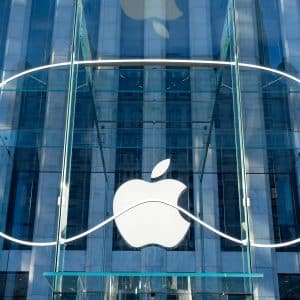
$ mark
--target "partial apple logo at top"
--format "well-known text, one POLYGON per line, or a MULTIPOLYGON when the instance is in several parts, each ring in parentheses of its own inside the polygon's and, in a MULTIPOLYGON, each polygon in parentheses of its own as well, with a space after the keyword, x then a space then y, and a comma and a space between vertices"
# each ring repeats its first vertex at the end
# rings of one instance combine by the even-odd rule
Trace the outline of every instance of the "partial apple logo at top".
POLYGON ((175 20, 181 17, 183 14, 176 4, 176 0, 120 0, 120 2, 123 12, 129 17, 136 20, 142 20, 151 19, 154 30, 161 36, 165 38, 169 38, 170 36, 169 32, 165 25, 160 21, 168 21, 175 20))
MULTIPOLYGON (((176 247, 183 239, 190 227, 190 223, 184 219, 176 209, 163 203, 157 202, 147 202, 155 200, 177 205, 180 196, 187 187, 181 182, 177 180, 169 179, 160 180, 152 183, 143 180, 135 179, 126 182, 119 187, 114 197, 113 204, 113 208, 114 216, 129 208, 143 202, 146 202, 133 208, 115 219, 118 230, 126 242, 131 246, 137 248, 153 244, 168 248, 176 247)), ((152 179, 161 177, 167 170, 170 164, 170 159, 166 159, 158 163, 153 170, 151 174, 152 179)))

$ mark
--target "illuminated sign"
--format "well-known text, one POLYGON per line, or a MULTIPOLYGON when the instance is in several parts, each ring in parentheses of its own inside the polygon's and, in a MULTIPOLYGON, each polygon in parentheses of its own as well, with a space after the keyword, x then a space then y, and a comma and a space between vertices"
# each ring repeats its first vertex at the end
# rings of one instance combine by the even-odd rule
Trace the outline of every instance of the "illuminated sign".
MULTIPOLYGON (((146 181, 135 179, 126 182, 120 186, 115 195, 113 205, 113 212, 116 215, 125 210, 144 202, 144 205, 137 206, 136 208, 129 211, 115 220, 118 229, 122 236, 129 245, 136 248, 142 247, 147 245, 156 244, 168 248, 176 247, 182 240, 189 229, 190 223, 183 218, 178 211, 163 203, 169 203, 177 206, 179 197, 187 188, 182 182, 171 179, 166 179, 151 183, 146 181), (155 202, 151 200, 158 200, 155 202)), ((154 179, 161 177, 167 170, 171 161, 167 159, 160 162, 152 171, 151 178, 154 179)))

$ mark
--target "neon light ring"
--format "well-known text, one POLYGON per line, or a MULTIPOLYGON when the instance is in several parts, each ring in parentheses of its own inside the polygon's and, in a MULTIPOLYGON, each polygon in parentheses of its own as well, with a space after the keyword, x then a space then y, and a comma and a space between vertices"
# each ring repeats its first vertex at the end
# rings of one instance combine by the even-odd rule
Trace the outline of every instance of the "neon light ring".
MULTIPOLYGON (((193 215, 178 205, 161 200, 152 199, 145 201, 141 201, 122 210, 97 225, 82 233, 69 238, 51 242, 33 242, 17 239, 2 232, 0 232, 1 237, 15 243, 23 245, 40 247, 55 246, 58 244, 66 244, 82 238, 103 227, 121 216, 138 207, 144 205, 148 205, 151 203, 158 203, 169 207, 183 214, 212 232, 221 237, 243 246, 250 245, 251 247, 264 248, 278 248, 290 246, 300 242, 300 238, 295 239, 284 243, 267 244, 255 243, 254 241, 242 240, 235 238, 220 231, 206 223, 199 218, 193 215)), ((241 68, 255 69, 276 74, 289 79, 300 84, 300 79, 285 72, 259 65, 244 63, 239 63, 232 61, 197 60, 160 59, 127 59, 105 60, 98 60, 73 61, 74 65, 80 66, 81 65, 102 67, 109 66, 121 67, 128 66, 162 66, 185 67, 211 67, 218 68, 224 66, 237 66, 241 68)), ((23 71, 4 80, 0 84, 0 89, 2 89, 5 85, 14 80, 35 72, 55 68, 66 66, 71 66, 72 62, 62 62, 53 64, 45 65, 23 71)))

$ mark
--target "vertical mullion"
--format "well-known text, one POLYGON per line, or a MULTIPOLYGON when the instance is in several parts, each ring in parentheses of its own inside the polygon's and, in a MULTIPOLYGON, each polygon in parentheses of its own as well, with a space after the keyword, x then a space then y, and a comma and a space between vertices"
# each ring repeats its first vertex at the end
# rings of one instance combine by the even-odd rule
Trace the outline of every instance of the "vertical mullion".
MULTIPOLYGON (((245 234, 243 238, 247 241, 246 250, 246 257, 243 258, 244 266, 246 273, 250 273, 252 269, 251 261, 250 244, 249 214, 248 209, 248 199, 247 178, 245 164, 246 159, 245 152, 243 118, 240 78, 238 43, 237 24, 236 13, 236 0, 231 0, 230 7, 232 22, 233 50, 234 65, 232 69, 233 83, 234 90, 233 95, 233 102, 234 124, 236 149, 238 181, 241 216, 241 221, 242 230, 245 234), (245 224, 245 227, 242 225, 245 224)), ((249 280, 250 291, 253 290, 251 278, 249 280)), ((244 257, 244 251, 242 251, 243 255, 244 257)))
MULTIPOLYGON (((65 246, 62 241, 66 238, 67 230, 67 224, 68 210, 70 186, 71 170, 72 158, 73 138, 75 118, 76 98, 76 91, 78 67, 75 63, 78 56, 79 49, 78 45, 80 30, 80 22, 82 14, 81 0, 76 0, 74 6, 73 32, 72 37, 69 77, 65 124, 64 143, 63 157, 62 166, 60 188, 60 192, 58 200, 59 209, 57 231, 57 240, 55 262, 55 272, 63 271, 64 264, 65 246)), ((54 284, 54 292, 61 292, 62 288, 62 277, 56 277, 54 284)))

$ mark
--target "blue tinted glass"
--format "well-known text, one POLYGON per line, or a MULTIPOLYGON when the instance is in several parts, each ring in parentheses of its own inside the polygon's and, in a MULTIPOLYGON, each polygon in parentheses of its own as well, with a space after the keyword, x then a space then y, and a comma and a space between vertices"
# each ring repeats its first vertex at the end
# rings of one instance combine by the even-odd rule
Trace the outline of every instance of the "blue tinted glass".
MULTIPOLYGON (((31 240, 33 235, 34 220, 35 214, 35 207, 38 183, 38 166, 39 162, 36 155, 34 158, 35 152, 30 149, 18 149, 15 153, 15 158, 21 159, 18 161, 14 160, 14 166, 12 176, 9 202, 8 209, 8 216, 6 224, 6 232, 20 239, 26 239, 31 240), (31 164, 30 169, 22 163, 27 160, 31 160, 31 164)), ((16 244, 5 241, 4 244, 4 249, 11 249, 25 248, 16 244)))
POLYGON ((91 53, 92 57, 95 57, 97 53, 98 43, 98 35, 100 20, 100 9, 102 4, 102 0, 83 0, 84 18, 85 18, 86 28, 88 36, 89 42, 89 46, 91 50, 91 53))
MULTIPOLYGON (((299 234, 299 214, 298 191, 297 187, 294 154, 288 147, 290 142, 288 138, 291 129, 288 99, 287 88, 283 82, 279 81, 272 84, 272 89, 265 89, 263 93, 263 101, 264 115, 268 153, 269 180, 270 184, 270 193, 272 204, 273 222, 275 239, 279 242, 295 239, 299 234)), ((282 41, 280 30, 280 22, 279 9, 277 1, 271 1, 259 0, 256 7, 258 16, 259 38, 259 46, 261 64, 266 65, 270 65, 277 68, 284 68, 282 41)), ((262 74, 262 81, 264 85, 268 84, 275 78, 267 73, 262 74)), ((290 247, 291 248, 279 250, 292 250, 296 248, 290 247)))
POLYGON ((281 39, 280 18, 279 10, 278 5, 278 1, 258 0, 260 1, 256 1, 257 25, 258 26, 259 42, 260 60, 261 64, 268 65, 275 67, 279 67, 283 68, 283 52, 281 39))
MULTIPOLYGON (((26 137, 30 148, 25 148, 17 147, 12 157, 13 163, 13 170, 10 191, 6 227, 6 232, 19 238, 26 240, 31 240, 33 235, 34 222, 37 191, 39 176, 39 149, 35 148, 42 136, 42 129, 44 124, 45 110, 47 95, 45 92, 37 92, 31 90, 39 89, 47 80, 47 73, 44 73, 42 80, 35 80, 35 78, 25 78, 23 86, 24 90, 30 89, 31 91, 23 92, 21 98, 20 114, 18 115, 17 128, 18 126, 17 146, 22 143, 22 133, 26 130, 30 130, 30 137, 26 137)), ((51 0, 43 1, 32 0, 31 15, 26 60, 27 67, 35 66, 48 63, 50 58, 51 50, 51 43, 55 2, 51 0)), ((25 248, 15 243, 5 242, 4 248, 25 248)))
MULTIPOLYGON (((143 69, 133 68, 128 70, 120 67, 119 74, 119 88, 117 110, 117 145, 116 154, 115 177, 115 190, 123 183, 128 180, 142 178, 142 155, 143 115, 143 92, 144 78, 143 69)), ((129 58, 144 57, 144 20, 136 20, 129 17, 122 11, 121 18, 120 56, 123 58, 129 58)), ((114 223, 113 236, 113 250, 135 250, 128 246, 121 236, 114 223)))
POLYGON ((51 46, 53 26, 53 22, 55 3, 57 1, 52 1, 48 0, 44 1, 40 1, 34 0, 32 4, 30 22, 30 30, 28 42, 27 54, 26 58, 27 68, 41 65, 49 63, 51 56, 51 46))
MULTIPOLYGON (((74 144, 79 146, 73 148, 72 153, 71 181, 69 195, 69 203, 67 225, 67 236, 70 237, 85 231, 88 226, 88 214, 90 193, 91 171, 92 149, 84 145, 92 140, 92 132, 95 122, 95 115, 96 115, 93 103, 93 95, 89 88, 82 89, 84 90, 78 89, 76 96, 75 123, 74 134, 74 144)), ((74 242, 67 246, 67 249, 72 250, 82 250, 86 248, 86 238, 83 238, 74 242)), ((80 72, 78 80, 78 85, 80 86, 81 81, 86 79, 86 75, 85 72, 80 72)))
POLYGON ((3 60, 5 51, 6 41, 7 31, 9 16, 10 10, 11 0, 4 0, 0 1, 0 79, 1 77, 3 65, 3 60))
MULTIPOLYGON (((142 177, 142 148, 143 126, 143 93, 141 92, 144 84, 144 69, 135 68, 127 69, 120 68, 119 75, 119 90, 118 97, 117 120, 117 145, 116 154, 115 177, 115 190, 124 182, 131 179, 137 179, 142 177)), ((113 250, 133 250, 133 248, 129 247, 122 238, 115 226, 114 225, 113 240, 113 250)))
POLYGON ((215 1, 210 1, 210 14, 212 38, 212 43, 213 57, 216 59, 220 59, 222 46, 222 36, 224 29, 224 25, 227 15, 228 0, 213 0, 215 1))
MULTIPOLYGON (((270 184, 270 193, 272 202, 273 222, 275 239, 280 242, 285 241, 292 240, 298 237, 299 233, 299 212, 298 195, 296 179, 296 174, 294 166, 294 159, 292 151, 286 150, 268 150, 268 157, 269 172, 270 184)), ((291 247, 283 250, 295 250, 295 247, 291 247)))
POLYGON ((125 58, 129 58, 144 57, 144 20, 138 20, 128 17, 122 10, 121 18, 121 22, 120 53, 120 57, 125 58))
POLYGON ((0 272, 0 299, 6 300, 25 300, 27 297, 28 274, 27 272, 26 272, 0 272))
MULTIPOLYGON (((176 179, 181 181, 187 186, 187 190, 182 195, 178 204, 193 213, 194 211, 193 183, 192 152, 191 102, 190 83, 190 71, 188 68, 176 69, 168 68, 166 76, 166 149, 166 156, 171 159, 172 163, 170 167, 170 178, 176 179)), ((190 229, 184 240, 181 243, 175 250, 194 250, 194 228, 192 224, 190 229)))
MULTIPOLYGON (((234 123, 233 102, 232 93, 228 90, 232 85, 232 81, 230 72, 225 70, 221 72, 220 85, 217 91, 214 113, 214 122, 216 135, 217 159, 218 194, 219 200, 219 209, 220 229, 224 232, 239 239, 241 235, 240 223, 241 217, 240 218, 239 199, 238 186, 237 167, 234 123)), ((225 239, 221 239, 221 244, 222 250, 229 251, 235 251, 242 250, 240 246, 225 239)))
POLYGON ((184 0, 178 0, 176 2, 178 6, 182 13, 182 16, 175 20, 169 20, 165 23, 169 32, 169 37, 166 41, 166 56, 169 57, 179 58, 182 57, 189 57, 190 55, 189 43, 190 39, 189 20, 189 8, 188 1, 184 0))
POLYGON ((28 272, 0 272, 0 299, 6 300, 25 300, 27 297, 28 276, 28 272))
POLYGON ((299 299, 300 291, 300 275, 298 274, 278 274, 278 278, 280 295, 280 299, 283 300, 297 300, 299 299))

